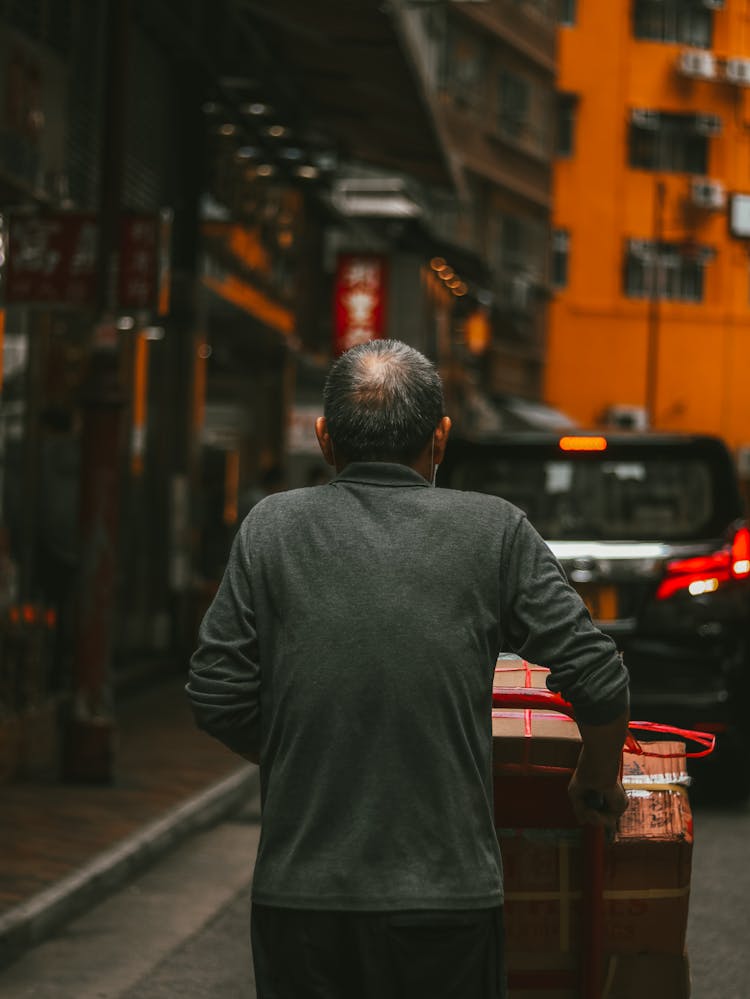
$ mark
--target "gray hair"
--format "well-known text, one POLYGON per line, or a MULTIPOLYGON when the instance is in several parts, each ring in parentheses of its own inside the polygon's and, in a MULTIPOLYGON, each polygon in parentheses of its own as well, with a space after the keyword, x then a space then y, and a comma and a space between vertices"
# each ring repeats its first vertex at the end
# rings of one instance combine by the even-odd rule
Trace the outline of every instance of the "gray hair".
POLYGON ((397 340, 374 340, 350 349, 338 358, 329 372, 324 389, 324 414, 334 447, 346 460, 395 461, 413 461, 424 448, 444 414, 442 383, 434 364, 417 350, 397 340))

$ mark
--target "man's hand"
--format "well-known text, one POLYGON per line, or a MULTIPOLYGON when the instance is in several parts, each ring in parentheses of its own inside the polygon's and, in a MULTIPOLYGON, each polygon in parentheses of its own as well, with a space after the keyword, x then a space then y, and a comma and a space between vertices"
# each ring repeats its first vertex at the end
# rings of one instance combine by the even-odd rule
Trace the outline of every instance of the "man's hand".
POLYGON ((628 727, 628 714, 624 713, 606 724, 596 725, 578 723, 583 743, 577 766, 569 785, 568 792, 574 811, 580 823, 605 826, 610 833, 614 833, 617 821, 628 805, 628 800, 619 778, 623 747, 628 727))
POLYGON ((581 824, 601 825, 614 834, 618 820, 628 806, 628 799, 620 781, 605 789, 592 788, 590 784, 581 781, 576 770, 569 784, 568 792, 575 815, 581 824))

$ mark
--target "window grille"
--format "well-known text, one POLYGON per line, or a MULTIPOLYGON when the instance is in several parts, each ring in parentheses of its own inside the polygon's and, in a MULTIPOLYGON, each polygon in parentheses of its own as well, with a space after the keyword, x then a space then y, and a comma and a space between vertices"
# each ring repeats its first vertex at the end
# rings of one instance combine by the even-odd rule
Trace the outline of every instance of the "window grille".
POLYGON ((556 153, 558 157, 569 157, 574 154, 575 144, 575 134, 578 98, 574 94, 559 94, 557 100, 556 153))
POLYGON ((635 0, 633 8, 633 30, 636 38, 665 42, 678 43, 701 48, 710 48, 712 43, 712 33, 713 25, 712 10, 701 0, 635 0))
POLYGON ((577 5, 576 0, 559 0, 558 20, 561 25, 566 25, 571 26, 576 24, 576 9, 577 5))
POLYGON ((570 234, 568 230, 558 229, 553 232, 551 248, 551 280, 553 287, 562 288, 568 286, 569 275, 570 234))
POLYGON ((705 175, 708 171, 709 137, 721 129, 721 121, 715 116, 688 114, 669 114, 635 109, 631 112, 629 144, 629 164, 635 168, 705 175))
POLYGON ((624 276, 625 293, 628 297, 701 303, 704 293, 704 274, 706 265, 715 258, 715 252, 711 247, 665 242, 655 242, 650 240, 632 239, 627 241, 625 249, 624 276))
POLYGON ((524 133, 528 124, 531 99, 531 85, 529 81, 518 75, 505 70, 500 73, 499 82, 499 121, 502 134, 508 136, 516 138, 524 133))
POLYGON ((482 40, 474 34, 454 29, 448 39, 447 44, 446 77, 446 89, 453 98, 465 104, 481 106, 483 102, 487 68, 487 53, 482 40))

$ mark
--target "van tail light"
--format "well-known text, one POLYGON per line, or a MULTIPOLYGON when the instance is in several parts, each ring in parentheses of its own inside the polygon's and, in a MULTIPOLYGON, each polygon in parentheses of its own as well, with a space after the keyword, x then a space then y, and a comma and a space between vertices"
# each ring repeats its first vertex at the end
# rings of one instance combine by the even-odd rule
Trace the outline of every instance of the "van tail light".
POLYGON ((559 446, 562 451, 606 451, 608 444, 607 439, 602 436, 588 435, 564 436, 559 439, 559 446))
POLYGON ((750 580, 750 528, 743 526, 737 530, 730 545, 710 555, 695 557, 671 562, 667 565, 666 574, 659 586, 656 595, 657 599, 666 599, 678 591, 687 590, 690 595, 697 596, 713 592, 722 585, 731 581, 750 580))

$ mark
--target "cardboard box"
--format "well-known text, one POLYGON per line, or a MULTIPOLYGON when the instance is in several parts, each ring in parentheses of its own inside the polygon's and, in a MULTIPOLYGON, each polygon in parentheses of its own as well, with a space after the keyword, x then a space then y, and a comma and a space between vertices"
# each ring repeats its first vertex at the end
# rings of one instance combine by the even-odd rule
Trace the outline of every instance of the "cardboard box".
MULTIPOLYGON (((498 707, 492 710, 495 825, 513 827, 571 827, 577 824, 567 797, 567 784, 580 754, 581 740, 578 728, 573 718, 554 710, 498 707)), ((534 689, 546 691, 546 679, 550 671, 515 657, 501 657, 497 662, 494 681, 494 691, 507 692, 534 689)))
MULTIPOLYGON (((577 762, 581 743, 578 728, 574 720, 568 716, 552 709, 532 709, 497 707, 492 712, 494 773, 506 774, 543 772, 547 768, 572 770, 577 762)), ((547 691, 546 682, 549 670, 513 657, 499 658, 496 665, 493 687, 495 692, 526 690, 547 691)))
MULTIPOLYGON (((689 999, 691 988, 688 956, 684 954, 678 955, 646 954, 628 955, 609 954, 605 956, 602 999, 689 999)), ((509 999, 580 999, 579 972, 573 961, 564 967, 553 967, 537 960, 537 967, 529 971, 529 955, 510 955, 508 973, 509 999)))
MULTIPOLYGON (((605 943, 608 950, 620 953, 683 953, 686 935, 690 878, 691 840, 619 838, 606 851, 605 859, 603 911, 605 943)), ((582 891, 581 836, 576 830, 555 830, 546 834, 541 830, 498 830, 505 872, 507 943, 509 948, 520 951, 567 954, 580 952, 583 945, 580 922, 582 891)))
MULTIPOLYGON (((644 744, 645 751, 656 755, 624 754, 623 771, 630 806, 620 821, 616 840, 605 847, 603 908, 605 963, 610 979, 608 997, 649 996, 682 999, 690 994, 684 954, 687 924, 693 838, 692 817, 686 790, 684 744, 674 742, 644 744), (650 990, 649 969, 665 983, 650 990)), ((506 906, 506 945, 519 996, 557 999, 578 994, 570 982, 571 970, 579 966, 584 942, 581 938, 582 859, 580 828, 522 828, 498 827, 505 872, 506 906)), ((545 802, 546 786, 542 777, 536 779, 538 796, 545 802)), ((519 785, 533 783, 532 777, 519 778, 519 785)))

